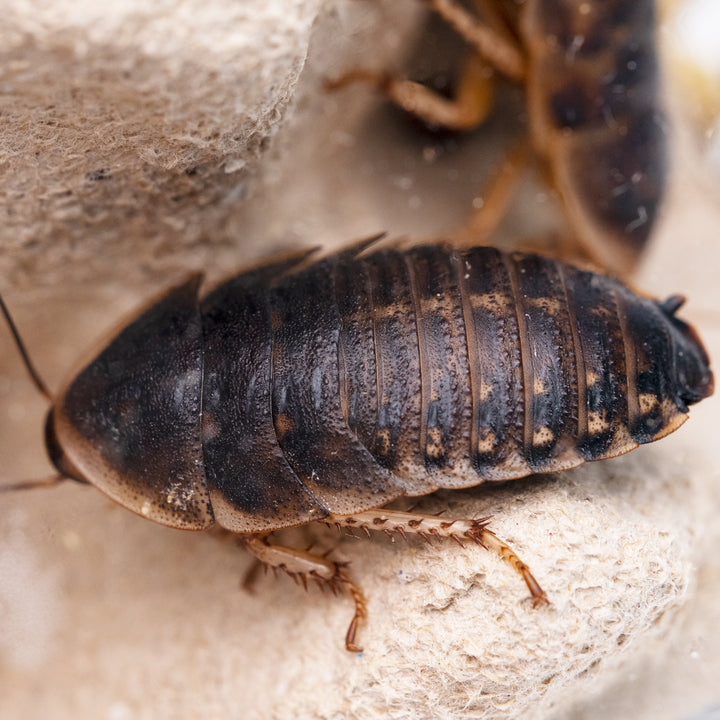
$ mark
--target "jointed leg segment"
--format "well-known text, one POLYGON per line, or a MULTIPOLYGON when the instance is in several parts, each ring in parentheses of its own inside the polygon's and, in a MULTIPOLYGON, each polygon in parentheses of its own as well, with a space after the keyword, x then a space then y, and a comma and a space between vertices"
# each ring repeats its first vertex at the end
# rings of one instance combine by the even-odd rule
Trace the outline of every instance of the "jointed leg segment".
POLYGON ((482 20, 467 11, 455 0, 426 0, 429 6, 449 23, 476 51, 469 54, 462 72, 455 97, 449 100, 422 84, 393 76, 387 73, 357 69, 325 84, 327 90, 338 90, 355 83, 366 83, 385 93, 393 103, 431 125, 453 130, 470 130, 480 125, 488 115, 492 105, 494 75, 496 71, 513 81, 523 81, 526 71, 525 60, 515 41, 508 34, 492 5, 483 0, 475 0, 483 16, 482 20))
POLYGON ((426 0, 430 7, 450 24, 476 51, 478 55, 508 78, 515 81, 523 81, 526 71, 525 60, 517 46, 502 29, 502 24, 491 5, 485 0, 475 0, 476 5, 486 19, 484 23, 459 4, 458 0, 426 0))
POLYGON ((516 145, 504 158, 500 167, 487 184, 482 193, 483 204, 473 212, 463 226, 457 231, 457 239, 460 245, 466 245, 470 247, 490 242, 500 224, 507 213, 512 198, 524 171, 528 166, 531 156, 531 148, 527 143, 523 142, 516 145))
MULTIPOLYGON (((496 72, 514 81, 522 81, 526 74, 526 61, 496 6, 487 0, 474 0, 478 15, 469 12, 455 0, 425 0, 429 7, 447 21, 476 50, 467 56, 454 97, 446 98, 422 84, 381 72, 358 68, 324 84, 327 90, 338 90, 355 83, 369 84, 386 95, 391 102, 430 125, 452 130, 463 131, 474 129, 486 119, 492 108, 496 72)), ((482 207, 475 211, 465 226, 459 229, 457 238, 460 244, 482 244, 488 241, 505 215, 514 190, 531 154, 527 143, 509 152, 500 170, 487 189, 482 207)))
MULTIPOLYGON (((355 528, 363 530, 369 535, 371 530, 380 531, 392 536, 396 533, 404 537, 409 533, 417 534, 428 541, 432 538, 450 538, 463 547, 465 541, 471 541, 495 553, 511 565, 523 578, 533 598, 534 606, 548 603, 546 595, 528 568, 510 547, 486 527, 488 518, 477 520, 449 520, 437 517, 384 509, 361 512, 351 515, 330 515, 325 521, 340 528, 355 528)), ((361 652, 355 641, 358 629, 367 616, 366 601, 360 588, 349 578, 342 565, 308 552, 287 547, 270 545, 261 536, 247 536, 242 540, 250 552, 263 564, 283 571, 307 587, 308 579, 315 580, 322 588, 326 583, 334 593, 343 588, 348 590, 355 604, 355 612, 346 634, 346 649, 351 652, 361 652)))
POLYGON ((533 598, 533 605, 548 604, 546 595, 528 567, 508 545, 487 528, 488 517, 478 520, 469 520, 465 519, 451 520, 439 517, 383 509, 367 511, 347 516, 331 515, 326 521, 341 527, 358 528, 366 531, 373 530, 404 536, 409 533, 417 534, 428 540, 432 538, 449 538, 462 545, 464 541, 469 540, 495 553, 511 565, 523 578, 533 598))
POLYGON ((346 634, 346 649, 351 652, 362 652, 354 642, 359 624, 367 617, 366 601, 360 588, 352 581, 339 564, 308 552, 287 547, 270 545, 258 536, 249 536, 243 539, 246 547, 263 564, 283 571, 300 582, 307 588, 308 579, 315 580, 321 587, 327 584, 334 593, 343 587, 348 590, 355 604, 355 613, 346 634))
POLYGON ((455 98, 448 99, 422 84, 385 73, 359 69, 348 72, 336 79, 326 81, 325 88, 330 91, 340 90, 354 83, 362 83, 370 85, 387 96, 389 100, 402 109, 430 125, 452 130, 470 130, 481 124, 491 110, 493 95, 492 70, 476 55, 470 55, 466 61, 455 98))

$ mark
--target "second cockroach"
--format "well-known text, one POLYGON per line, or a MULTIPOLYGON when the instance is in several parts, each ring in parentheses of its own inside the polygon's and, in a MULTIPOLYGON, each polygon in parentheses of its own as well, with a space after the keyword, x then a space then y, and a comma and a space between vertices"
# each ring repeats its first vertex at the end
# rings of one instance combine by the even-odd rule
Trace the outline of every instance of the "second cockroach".
MULTIPOLYGON (((536 255, 506 254, 487 246, 461 250, 443 243, 404 247, 366 242, 320 258, 306 252, 238 274, 204 295, 198 294, 202 276, 195 274, 148 305, 53 396, 46 424, 46 448, 61 477, 92 484, 126 508, 146 518, 174 528, 200 531, 216 525, 239 535, 260 561, 298 577, 349 589, 355 601, 355 614, 346 638, 347 649, 356 651, 355 632, 366 611, 363 595, 342 566, 312 553, 269 544, 266 536, 274 530, 320 520, 340 526, 474 541, 508 560, 524 578, 536 604, 547 601, 540 585, 512 550, 488 529, 486 520, 453 520, 379 508, 396 498, 573 468, 586 461, 615 457, 672 432, 686 420, 689 406, 712 394, 713 382, 707 355, 694 329, 675 315, 683 300, 676 295, 663 302, 636 295, 619 281, 536 255)), ((37 385, 44 388, 29 360, 4 304, 0 303, 37 385)))
MULTIPOLYGON (((543 159, 548 179, 559 195, 573 237, 598 266, 625 276, 634 269, 657 221, 664 196, 668 170, 668 128, 661 95, 656 0, 473 0, 474 12, 470 12, 457 0, 427 0, 427 5, 447 20, 473 49, 460 80, 455 98, 449 101, 420 84, 375 71, 354 70, 327 84, 335 89, 356 81, 369 82, 383 91, 397 104, 435 126, 467 131, 483 122, 491 108, 493 71, 523 87, 526 100, 529 141, 537 156, 543 159)), ((487 241, 503 214, 515 179, 526 158, 523 142, 512 154, 484 200, 488 200, 466 231, 475 244, 487 241)))

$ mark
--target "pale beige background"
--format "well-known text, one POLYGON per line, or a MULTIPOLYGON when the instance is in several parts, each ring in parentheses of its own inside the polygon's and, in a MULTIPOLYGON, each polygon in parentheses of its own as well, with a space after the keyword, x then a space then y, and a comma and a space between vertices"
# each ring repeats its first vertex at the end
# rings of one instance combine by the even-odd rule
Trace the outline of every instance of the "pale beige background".
MULTIPOLYGON (((553 601, 551 610, 532 611, 521 583, 505 566, 478 550, 345 540, 323 530, 291 533, 288 540, 303 545, 310 535, 347 561, 369 598, 369 624, 362 630, 363 656, 348 655, 341 644, 352 607, 348 599, 303 592, 286 579, 260 578, 253 596, 237 589, 250 560, 240 549, 206 536, 169 531, 127 513, 91 489, 68 485, 54 490, 0 496, 0 709, 3 718, 432 718, 437 717, 682 718, 720 701, 720 565, 716 553, 720 496, 715 445, 720 409, 714 398, 693 409, 691 421, 674 436, 617 460, 562 474, 428 498, 421 509, 456 516, 495 514, 494 528, 528 560, 553 601)), ((467 138, 435 138, 383 107, 365 90, 329 97, 318 91, 322 78, 358 63, 398 65, 411 58, 423 24, 418 3, 200 3, 167 1, 150 11, 126 1, 108 13, 16 1, 6 17, 0 80, 3 113, 0 260, 2 290, 44 375, 55 388, 84 348, 124 313, 189 269, 204 267, 214 279, 277 247, 336 243, 379 232, 423 238, 449 232, 463 220, 498 152, 507 119, 492 120, 484 132, 467 138)), ((689 140, 680 133, 667 212, 637 284, 660 295, 683 291, 690 298, 685 315, 697 323, 713 357, 720 356, 718 193, 689 140)), ((47 474, 42 443, 44 404, 32 391, 4 327, 0 332, 0 482, 47 474)), ((514 239, 532 234, 553 202, 529 183, 503 234, 514 239)), ((514 118, 518 100, 510 94, 501 107, 514 118)))

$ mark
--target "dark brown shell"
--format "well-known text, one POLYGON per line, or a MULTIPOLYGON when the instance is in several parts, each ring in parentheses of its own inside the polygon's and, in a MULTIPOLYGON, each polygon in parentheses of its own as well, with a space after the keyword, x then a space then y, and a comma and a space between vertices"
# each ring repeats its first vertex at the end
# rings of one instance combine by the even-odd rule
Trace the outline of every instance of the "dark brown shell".
POLYGON ((622 272, 635 265, 654 227, 664 195, 668 170, 668 122, 662 106, 656 0, 528 0, 522 12, 520 31, 528 58, 527 90, 531 133, 536 147, 547 159, 578 239, 602 266, 622 272))
POLYGON ((196 530, 216 522, 236 532, 254 533, 378 507, 395 498, 574 467, 584 461, 612 457, 671 432, 686 419, 688 405, 713 392, 707 356, 693 330, 674 316, 679 304, 640 297, 615 280, 535 255, 507 254, 485 246, 462 251, 441 243, 406 248, 358 246, 313 262, 287 260, 236 276, 197 301, 197 276, 173 289, 130 324, 64 388, 52 413, 49 428, 55 463, 97 486, 130 509, 164 524, 196 530))

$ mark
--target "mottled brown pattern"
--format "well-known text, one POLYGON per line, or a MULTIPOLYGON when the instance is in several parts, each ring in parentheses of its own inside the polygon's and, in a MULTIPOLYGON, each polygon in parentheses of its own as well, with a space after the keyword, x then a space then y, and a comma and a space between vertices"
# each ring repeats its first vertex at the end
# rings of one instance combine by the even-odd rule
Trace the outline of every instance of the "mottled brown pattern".
POLYGON ((584 462, 620 454, 674 430, 685 419, 688 406, 713 392, 708 359, 694 331, 675 316, 680 304, 674 297, 663 303, 637 296, 618 281, 545 258, 484 247, 460 250, 441 242, 404 249, 363 244, 312 262, 291 260, 241 274, 215 289, 198 306, 196 278, 170 292, 121 332, 61 393, 48 425, 49 448, 57 467, 74 477, 90 481, 129 508, 166 525, 198 529, 215 522, 236 532, 256 533, 332 515, 350 515, 381 506, 396 497, 569 468, 584 462))
POLYGON ((473 420, 471 449, 475 471, 479 476, 491 479, 501 479, 512 474, 523 475, 530 471, 523 457, 524 399, 521 348, 517 317, 511 282, 504 261, 504 255, 493 248, 476 248, 462 253, 460 263, 462 268, 460 280, 466 300, 465 322, 473 339, 469 353, 471 368, 473 420))
POLYGON ((615 294, 598 282, 588 281, 588 274, 566 265, 562 270, 566 285, 568 307, 577 337, 576 359, 578 366, 578 378, 582 372, 582 389, 578 383, 578 392, 584 399, 576 438, 578 450, 586 460, 597 459, 618 454, 628 449, 628 396, 625 343, 617 311, 615 294))
POLYGON ((340 357, 340 398, 344 416, 349 427, 365 445, 369 446, 374 435, 377 413, 377 393, 373 309, 369 268, 362 263, 336 263, 334 270, 335 299, 340 319, 339 353, 340 357))
POLYGON ((527 89, 531 130, 535 147, 546 156, 579 239, 598 260, 612 269, 626 269, 636 262, 653 228, 665 191, 668 157, 667 121, 662 106, 657 39, 656 0, 609 0, 597 3, 580 0, 529 0, 519 25, 528 57, 527 89))
POLYGON ((470 397, 466 390, 468 371, 467 346, 462 319, 462 307, 456 275, 456 259, 441 246, 420 246, 407 252, 406 260, 410 275, 417 323, 418 344, 420 360, 421 394, 421 425, 418 441, 421 447, 425 445, 425 466, 429 470, 468 462, 470 453, 471 419, 470 397))
POLYGON ((377 507, 402 493, 400 484, 385 467, 380 466, 352 432, 343 417, 340 399, 341 382, 338 371, 340 319, 334 297, 333 266, 338 259, 321 261, 296 273, 283 276, 267 290, 272 320, 271 389, 273 417, 286 416, 282 434, 276 433, 278 442, 290 465, 314 498, 330 512, 344 514, 359 506, 366 508, 377 507))
POLYGON ((272 333, 269 318, 267 284, 289 267, 284 261, 255 272, 241 275, 210 293, 202 302, 204 357, 203 412, 203 450, 208 486, 217 522, 228 529, 261 531, 321 518, 328 512, 308 491, 290 466, 277 440, 293 427, 289 417, 285 428, 277 416, 274 425, 271 409, 271 369, 272 333))
POLYGON ((360 261, 368 270, 371 280, 375 349, 377 376, 377 411, 374 436, 367 445, 379 462, 390 469, 395 468, 402 459, 411 458, 419 465, 423 464, 422 451, 418 442, 421 423, 421 386, 418 343, 413 301, 408 273, 403 254, 394 250, 382 250, 360 261))
POLYGON ((213 514, 208 493, 203 462, 201 428, 202 330, 197 294, 201 276, 194 276, 185 283, 170 290, 129 324, 60 391, 48 422, 48 434, 54 441, 48 445, 61 455, 52 458, 62 473, 63 453, 82 478, 86 478, 121 504, 144 516, 165 524, 188 529, 201 529, 213 523, 213 514))
POLYGON ((571 465, 581 461, 575 450, 578 410, 578 389, 576 373, 575 352, 565 293, 557 263, 537 256, 527 255, 512 255, 507 259, 516 292, 515 305, 522 320, 521 345, 523 349, 524 391, 525 401, 524 454, 531 469, 535 472, 553 468, 557 458, 564 457, 571 465))

